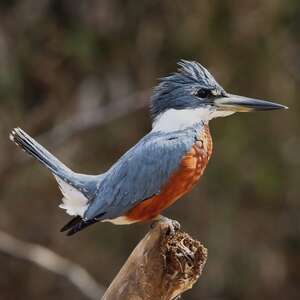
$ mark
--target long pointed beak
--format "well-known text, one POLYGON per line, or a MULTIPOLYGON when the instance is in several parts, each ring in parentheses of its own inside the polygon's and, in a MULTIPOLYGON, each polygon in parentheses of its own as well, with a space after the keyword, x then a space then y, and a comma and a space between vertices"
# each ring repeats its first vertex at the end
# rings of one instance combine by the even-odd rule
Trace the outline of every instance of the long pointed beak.
POLYGON ((250 98, 231 94, 227 94, 227 96, 219 98, 214 99, 214 105, 219 109, 225 111, 241 112, 262 111, 269 110, 284 109, 288 109, 288 107, 283 105, 268 101, 250 98))

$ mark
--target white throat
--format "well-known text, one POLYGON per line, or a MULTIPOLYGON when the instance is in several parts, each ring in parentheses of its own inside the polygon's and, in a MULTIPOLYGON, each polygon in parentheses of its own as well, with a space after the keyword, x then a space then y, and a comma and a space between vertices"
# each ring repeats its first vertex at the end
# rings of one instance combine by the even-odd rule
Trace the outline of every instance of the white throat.
POLYGON ((166 132, 170 132, 180 130, 191 127, 202 122, 207 122, 212 119, 218 117, 224 117, 235 113, 231 111, 220 111, 210 108, 198 108, 196 109, 184 109, 182 110, 170 109, 163 113, 157 116, 154 121, 152 127, 152 132, 158 132, 156 131, 166 132))

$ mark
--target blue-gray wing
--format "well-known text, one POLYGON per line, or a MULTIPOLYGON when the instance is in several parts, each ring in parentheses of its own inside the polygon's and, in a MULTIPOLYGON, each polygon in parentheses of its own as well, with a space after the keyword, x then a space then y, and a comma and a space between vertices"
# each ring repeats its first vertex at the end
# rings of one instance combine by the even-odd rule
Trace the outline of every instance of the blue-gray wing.
POLYGON ((100 219, 112 219, 122 215, 138 203, 159 193, 161 188, 167 183, 171 175, 179 168, 182 158, 191 148, 195 140, 196 134, 194 129, 189 132, 161 133, 150 133, 120 158, 105 175, 98 188, 96 197, 91 203, 86 212, 84 218, 89 219, 97 218, 100 219))

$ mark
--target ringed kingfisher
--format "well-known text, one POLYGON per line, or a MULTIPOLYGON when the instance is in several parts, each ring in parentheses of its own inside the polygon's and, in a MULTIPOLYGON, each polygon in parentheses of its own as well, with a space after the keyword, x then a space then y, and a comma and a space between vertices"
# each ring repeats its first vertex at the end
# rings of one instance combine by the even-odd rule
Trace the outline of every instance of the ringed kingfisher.
POLYGON ((157 219, 161 212, 192 189, 204 172, 212 153, 213 146, 208 124, 212 118, 229 116, 236 112, 245 112, 284 109, 288 107, 268 101, 249 98, 228 93, 214 78, 205 67, 194 61, 180 60, 177 72, 161 79, 158 85, 154 89, 151 101, 152 130, 147 134, 134 146, 129 150, 107 171, 99 175, 87 175, 74 172, 61 162, 53 155, 20 128, 14 128, 10 134, 10 139, 28 153, 45 165, 52 173, 57 181, 63 196, 62 202, 59 207, 65 209, 67 214, 74 216, 60 231, 68 231, 66 235, 71 235, 98 221, 109 221, 115 224, 126 224, 157 219))

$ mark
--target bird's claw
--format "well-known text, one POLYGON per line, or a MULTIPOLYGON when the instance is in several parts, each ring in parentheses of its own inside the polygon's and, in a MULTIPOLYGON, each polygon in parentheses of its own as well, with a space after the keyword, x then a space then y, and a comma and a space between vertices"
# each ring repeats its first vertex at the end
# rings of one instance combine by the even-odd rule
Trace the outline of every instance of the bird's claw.
POLYGON ((174 236, 176 232, 176 231, 180 230, 181 227, 178 221, 174 220, 169 220, 169 235, 174 236))
POLYGON ((180 230, 181 227, 179 222, 175 220, 170 219, 161 215, 159 215, 151 224, 150 226, 152 230, 155 227, 158 222, 163 222, 167 224, 168 225, 167 234, 168 235, 174 236, 176 232, 176 231, 180 230))

